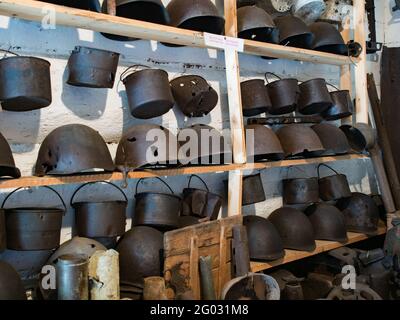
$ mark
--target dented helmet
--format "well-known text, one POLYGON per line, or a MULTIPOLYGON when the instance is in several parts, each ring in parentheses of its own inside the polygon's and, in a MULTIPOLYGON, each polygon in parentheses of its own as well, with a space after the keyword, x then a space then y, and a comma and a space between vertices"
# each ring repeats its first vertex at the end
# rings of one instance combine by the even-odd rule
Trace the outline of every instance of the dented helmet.
POLYGON ((294 47, 305 48, 307 49, 311 47, 314 38, 313 34, 307 25, 300 18, 290 15, 275 18, 275 22, 279 30, 280 35, 280 44, 285 46, 294 47))
POLYGON ((343 39, 338 29, 332 24, 325 22, 316 22, 310 25, 311 30, 314 35, 314 40, 312 44, 312 50, 327 52, 335 54, 346 55, 348 54, 348 48, 343 39))
POLYGON ((248 157, 254 157, 254 161, 267 160, 282 160, 284 157, 284 152, 282 148, 281 144, 278 138, 272 129, 263 125, 245 125, 248 152, 247 153, 248 157), (249 140, 250 138, 250 131, 251 129, 254 136, 254 145, 251 144, 249 140))
POLYGON ((4 136, 0 133, 0 177, 8 177, 19 178, 21 175, 20 170, 16 167, 11 149, 7 141, 4 136))
POLYGON ((20 277, 15 269, 9 264, 5 262, 0 260, 0 300, 26 300, 26 296, 24 288, 20 277))
POLYGON ((339 155, 349 153, 351 148, 348 141, 346 136, 343 131, 336 126, 332 124, 326 123, 323 123, 312 126, 312 128, 317 134, 320 139, 325 150, 325 155, 339 155))

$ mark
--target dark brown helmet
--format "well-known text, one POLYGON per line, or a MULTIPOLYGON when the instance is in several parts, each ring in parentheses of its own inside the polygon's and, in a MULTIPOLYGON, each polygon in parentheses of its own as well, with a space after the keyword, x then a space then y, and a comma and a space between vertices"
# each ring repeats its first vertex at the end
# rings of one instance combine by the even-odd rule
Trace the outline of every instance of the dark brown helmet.
POLYGON ((324 155, 336 155, 345 154, 350 152, 350 146, 346 136, 338 127, 332 124, 326 123, 323 123, 312 126, 312 129, 316 132, 320 139, 325 150, 324 155))
POLYGON ((0 261, 0 300, 26 300, 26 296, 24 288, 20 277, 15 269, 9 264, 3 261, 0 261))
POLYGON ((312 44, 314 38, 313 34, 309 28, 301 19, 291 15, 286 15, 275 19, 275 22, 279 30, 280 38, 280 44, 287 46, 293 47, 306 48, 310 48, 312 44))
POLYGON ((4 136, 0 133, 0 177, 8 177, 19 178, 21 175, 20 170, 16 167, 11 149, 7 141, 4 136))
POLYGON ((298 178, 296 179, 287 179, 283 180, 283 203, 286 205, 303 204, 307 204, 314 203, 319 201, 319 187, 317 178, 298 178))
POLYGON ((344 55, 348 55, 348 49, 338 29, 332 24, 325 22, 316 22, 310 25, 311 32, 314 34, 314 40, 311 48, 314 50, 344 55))
POLYGON ((337 120, 351 116, 353 114, 354 106, 350 94, 349 90, 339 90, 337 91, 330 92, 331 97, 333 102, 333 106, 324 112, 323 115, 324 118, 329 121, 337 120))
POLYGON ((284 152, 280 142, 273 130, 268 127, 261 125, 246 125, 245 128, 247 143, 247 157, 254 157, 254 161, 267 160, 282 160, 284 157, 284 152), (248 139, 252 134, 254 137, 254 144, 248 139))
POLYGON ((248 236, 248 242, 251 260, 260 261, 271 261, 276 260, 282 258, 285 254, 281 237, 276 229, 273 224, 266 219, 258 216, 245 216, 243 219, 243 223, 246 228, 248 236))
POLYGON ((215 5, 209 0, 171 0, 166 8, 169 14, 170 20, 170 24, 175 27, 197 31, 218 34, 223 34, 225 20, 220 15, 215 5))
POLYGON ((196 75, 186 75, 174 79, 170 82, 171 88, 176 104, 185 115, 189 117, 201 117, 209 114, 216 106, 218 102, 218 94, 208 83, 204 78, 196 75))
POLYGON ((349 231, 363 233, 369 235, 375 235, 378 229, 379 217, 379 210, 375 203, 370 196, 360 193, 353 193, 351 197, 339 200, 336 206, 343 212, 346 222, 347 230, 349 231))
POLYGON ((59 127, 51 132, 45 139, 41 145, 35 169, 35 176, 54 175, 65 175, 85 172, 95 169, 102 169, 105 171, 114 171, 114 165, 110 153, 104 140, 98 132, 88 126, 77 124, 72 124, 59 127))
POLYGON ((116 249, 119 253, 120 265, 120 284, 124 284, 143 285, 144 278, 151 276, 160 276, 162 273, 162 268, 161 263, 163 244, 163 234, 159 231, 150 227, 142 226, 134 227, 121 238, 116 249))
POLYGON ((321 113, 332 107, 333 103, 327 87, 326 81, 321 78, 313 79, 303 82, 299 85, 300 91, 300 97, 298 103, 298 109, 300 113, 308 115, 321 113))
POLYGON ((335 170, 331 167, 323 163, 318 166, 319 188, 320 194, 320 198, 325 201, 340 200, 338 199, 346 198, 351 196, 351 192, 349 184, 346 175, 340 174, 335 170), (326 167, 335 173, 334 175, 328 176, 321 178, 320 175, 320 169, 322 166, 326 167))
POLYGON ((100 12, 100 5, 98 0, 43 0, 43 2, 51 3, 53 4, 71 7, 79 9, 89 10, 97 12, 100 12))
POLYGON ((303 251, 313 251, 316 247, 314 232, 313 227, 310 221, 304 213, 296 209, 287 207, 283 207, 274 211, 269 217, 268 219, 277 229, 283 241, 284 248, 303 251))
POLYGON ((242 105, 243 115, 248 117, 255 116, 268 111, 272 106, 271 100, 263 79, 252 79, 252 80, 248 80, 241 83, 242 105))
POLYGON ((238 28, 238 37, 241 38, 258 41, 264 42, 277 43, 279 39, 278 38, 279 33, 277 28, 274 22, 272 17, 264 10, 256 6, 245 6, 241 7, 237 10, 238 28))
POLYGON ((347 239, 346 224, 345 219, 342 213, 334 206, 328 204, 322 203, 317 203, 319 204, 314 204, 307 208, 305 212, 311 222, 313 226, 316 240, 322 240, 335 241, 343 243, 347 242, 348 238, 347 239))
POLYGON ((254 174, 256 175, 251 175, 243 177, 242 201, 242 203, 243 207, 244 206, 257 203, 262 202, 266 200, 265 192, 263 186, 262 177, 261 179, 261 174, 254 174))
POLYGON ((281 128, 277 132, 277 134, 285 153, 285 157, 296 156, 302 156, 306 157, 313 156, 317 156, 321 155, 325 151, 323 146, 317 134, 309 127, 304 125, 298 124, 293 124, 291 125, 287 125, 281 128))
POLYGON ((122 137, 118 145, 115 164, 120 171, 132 170, 156 165, 165 166, 171 163, 177 163, 177 155, 170 152, 170 144, 177 145, 177 138, 167 129, 159 125, 145 124, 131 127, 122 137), (162 134, 162 140, 165 140, 165 144, 156 137, 162 134), (161 141, 158 146, 154 145, 156 141, 161 141), (149 153, 152 153, 153 158, 152 160, 149 153))

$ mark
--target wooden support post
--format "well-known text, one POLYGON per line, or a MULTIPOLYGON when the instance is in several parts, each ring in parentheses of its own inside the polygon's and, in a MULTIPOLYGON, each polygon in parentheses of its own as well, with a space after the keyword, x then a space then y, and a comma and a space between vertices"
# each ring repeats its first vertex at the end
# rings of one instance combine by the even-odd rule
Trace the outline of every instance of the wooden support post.
POLYGON ((229 217, 237 215, 241 215, 242 211, 242 188, 243 182, 242 180, 243 174, 242 170, 237 170, 229 172, 228 187, 228 215, 229 217))
POLYGON ((190 239, 190 256, 189 260, 190 268, 190 287, 193 293, 195 301, 196 300, 200 300, 200 294, 199 273, 199 261, 198 242, 198 238, 199 237, 195 236, 190 239))
MULTIPOLYGON (((340 68, 340 89, 343 90, 349 90, 351 97, 353 92, 352 87, 352 74, 350 65, 342 65, 340 68)), ((344 40, 346 44, 350 39, 350 32, 351 28, 350 23, 351 23, 351 19, 349 17, 344 21, 343 25, 344 29, 342 33, 343 40, 344 40)), ((352 122, 352 116, 345 118, 341 121, 343 125, 346 124, 351 124, 352 122)))
POLYGON ((230 270, 227 270, 227 264, 226 266, 227 256, 227 245, 226 232, 226 228, 225 226, 221 226, 220 236, 220 240, 219 261, 219 272, 218 276, 217 293, 217 299, 220 299, 223 287, 225 285, 225 281, 223 281, 227 278, 226 273, 230 273, 230 270))

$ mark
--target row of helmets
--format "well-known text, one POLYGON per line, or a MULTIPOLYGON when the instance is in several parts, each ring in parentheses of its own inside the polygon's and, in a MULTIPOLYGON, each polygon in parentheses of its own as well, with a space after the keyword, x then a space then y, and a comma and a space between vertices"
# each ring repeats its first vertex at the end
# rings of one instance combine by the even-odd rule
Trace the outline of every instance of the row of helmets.
POLYGON ((347 231, 369 235, 374 235, 378 232, 379 216, 379 210, 375 202, 370 196, 360 193, 353 193, 349 197, 341 199, 334 205, 321 202, 312 204, 306 208, 304 212, 294 208, 285 206, 274 211, 267 219, 257 216, 244 216, 244 222, 248 233, 250 258, 255 261, 271 261, 283 258, 285 254, 284 249, 313 252, 316 248, 315 240, 324 240, 344 243, 348 242, 347 231))
POLYGON ((283 115, 297 111, 302 114, 307 115, 320 114, 328 121, 341 119, 352 115, 354 108, 349 90, 341 90, 330 84, 328 85, 336 89, 330 92, 324 79, 318 78, 299 83, 298 79, 289 78, 283 79, 273 73, 268 72, 264 75, 267 82, 267 85, 263 79, 255 79, 247 80, 241 83, 242 102, 243 114, 248 117, 258 115, 262 113, 268 113, 272 115, 283 115), (276 81, 270 82, 267 75, 271 75, 278 78, 276 81))

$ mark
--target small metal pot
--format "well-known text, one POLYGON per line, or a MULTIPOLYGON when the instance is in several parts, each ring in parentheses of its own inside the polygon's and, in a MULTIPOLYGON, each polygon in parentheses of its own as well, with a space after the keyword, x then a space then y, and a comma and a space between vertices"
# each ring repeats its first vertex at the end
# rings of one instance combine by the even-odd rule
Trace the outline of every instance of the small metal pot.
POLYGON ((3 110, 19 112, 35 110, 49 106, 52 100, 50 73, 50 63, 46 60, 34 57, 17 56, 0 59, 0 97, 1 105, 3 110))
POLYGON ((314 79, 304 82, 299 85, 300 91, 300 96, 298 104, 298 108, 300 113, 307 115, 323 113, 328 109, 332 107, 333 103, 329 91, 328 92, 326 81, 320 78, 318 79, 314 79))
POLYGON ((319 187, 317 178, 300 178, 298 179, 289 179, 283 180, 283 203, 286 205, 304 204, 308 204, 315 203, 319 201, 319 187))
POLYGON ((156 178, 167 186, 171 193, 170 194, 151 192, 138 193, 138 187, 143 178, 139 180, 136 186, 135 196, 136 202, 135 207, 135 211, 133 219, 133 226, 146 226, 153 227, 157 229, 166 230, 174 229, 179 227, 179 219, 181 208, 181 198, 175 194, 168 184, 161 179, 157 177, 156 178))
POLYGON ((353 114, 354 106, 350 94, 349 90, 340 90, 336 91, 330 92, 331 98, 333 102, 333 105, 323 113, 323 117, 329 121, 337 120, 351 116, 353 114))
POLYGON ((261 202, 264 202, 266 199, 265 192, 263 186, 262 178, 260 173, 257 174, 244 177, 243 178, 243 184, 242 201, 242 205, 244 206, 253 204, 261 202))
MULTIPOLYGON (((271 74, 275 76, 280 80, 278 80, 267 84, 267 91, 272 103, 272 107, 268 110, 270 114, 275 115, 280 115, 290 113, 295 111, 297 107, 300 91, 297 79, 282 79, 274 74, 271 74)), ((266 73, 267 75, 272 73, 266 73)))
POLYGON ((125 233, 126 221, 126 209, 128 200, 124 192, 117 186, 111 182, 103 181, 99 181, 97 182, 91 182, 81 185, 74 193, 70 202, 75 211, 75 216, 78 236, 92 238, 101 238, 105 237, 110 238, 120 236, 125 233), (124 198, 124 201, 82 201, 74 203, 75 196, 81 189, 88 185, 92 185, 100 182, 108 184, 114 187, 120 191, 124 198))
POLYGON ((74 86, 94 88, 113 88, 120 54, 118 53, 88 47, 76 46, 70 57, 68 62, 69 76, 67 83, 74 86))
MULTIPOLYGON (((63 215, 66 211, 66 206, 61 196, 55 190, 47 186, 43 187, 52 191, 57 195, 61 202, 63 207, 62 209, 54 208, 33 208, 25 207, 19 208, 5 209, 6 219, 7 243, 7 249, 24 251, 39 250, 49 250, 58 247, 60 243, 60 236, 62 224, 62 219, 63 215)), ((1 208, 4 208, 5 204, 12 194, 24 188, 18 188, 9 194, 4 200, 1 208)))
POLYGON ((318 167, 318 177, 320 194, 320 198, 325 201, 339 200, 339 199, 351 197, 352 194, 349 185, 346 175, 340 174, 335 170, 329 166, 325 164, 320 164, 318 167), (322 178, 320 176, 320 170, 321 166, 325 166, 331 170, 335 173, 335 175, 329 176, 322 178))
POLYGON ((121 79, 124 83, 132 116, 141 119, 148 119, 158 117, 168 112, 175 104, 168 78, 168 74, 166 71, 159 69, 144 69, 137 71, 135 70, 132 74, 126 75, 132 68, 139 67, 136 65, 131 67, 130 67, 121 75, 121 79))
POLYGON ((242 104, 243 110, 243 115, 247 117, 255 116, 267 112, 272 108, 272 103, 263 79, 253 79, 252 80, 248 80, 241 83, 242 104))

